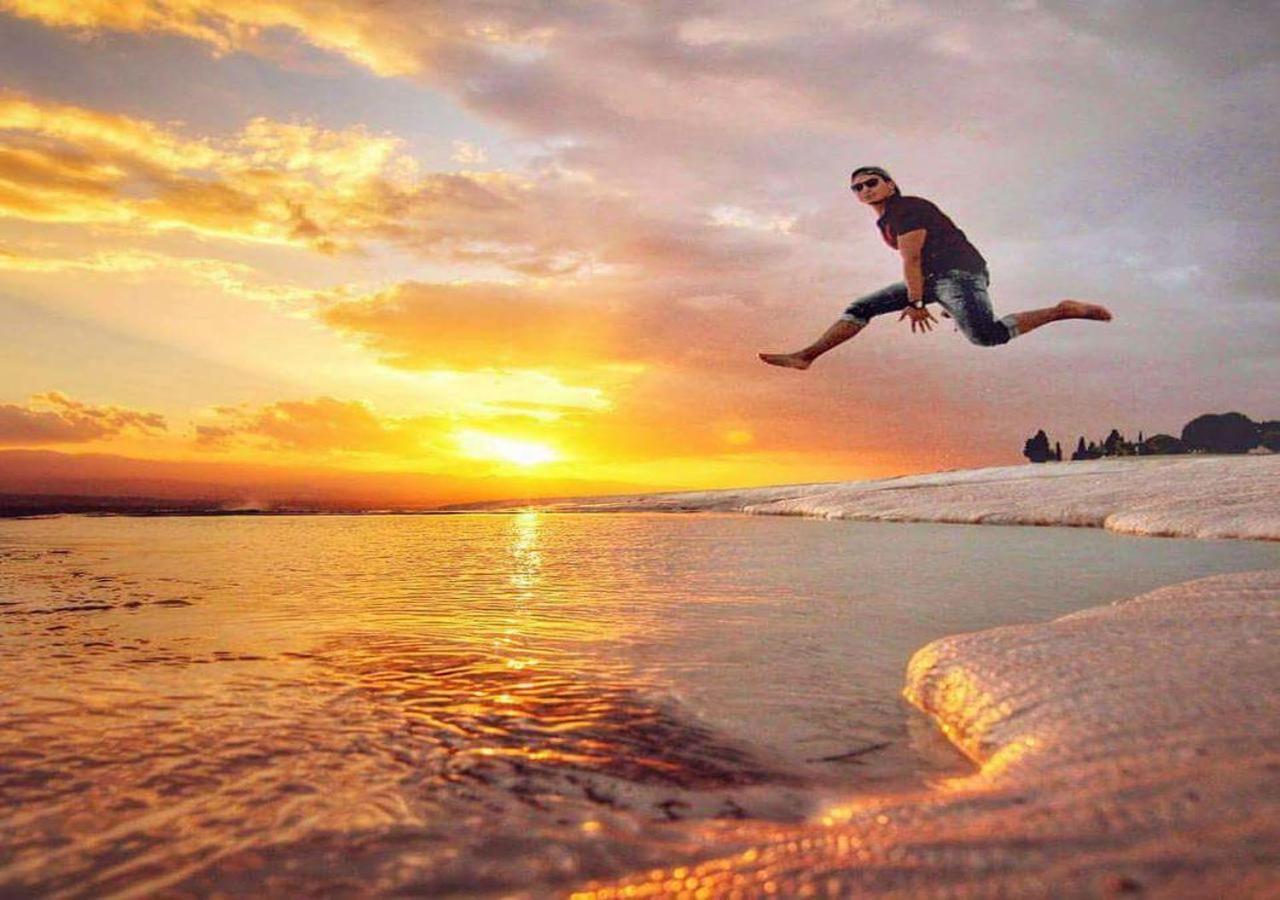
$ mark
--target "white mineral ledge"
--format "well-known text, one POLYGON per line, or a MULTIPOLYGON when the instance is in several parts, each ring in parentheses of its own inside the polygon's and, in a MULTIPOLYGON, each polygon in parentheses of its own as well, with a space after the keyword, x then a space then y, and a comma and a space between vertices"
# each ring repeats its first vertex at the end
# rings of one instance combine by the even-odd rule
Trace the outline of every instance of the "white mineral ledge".
MULTIPOLYGON (((715 827, 714 843, 733 852, 681 868, 646 872, 612 884, 584 886, 583 896, 612 897, 687 892, 701 896, 1103 897, 1121 895, 1195 898, 1280 897, 1280 576, 1280 570, 1213 576, 1050 621, 948 637, 924 646, 910 661, 904 695, 976 763, 977 771, 917 794, 853 801, 802 827, 755 822, 715 827)), ((1099 525, 1127 533, 1280 539, 1280 456, 1116 460, 959 472, 813 489, 787 498, 743 505, 753 511, 881 519, 1099 525)))
POLYGON ((960 470, 869 481, 572 499, 541 505, 555 509, 594 511, 726 511, 866 520, 1001 524, 1088 526, 1137 535, 1280 540, 1280 454, 1134 457, 960 470))

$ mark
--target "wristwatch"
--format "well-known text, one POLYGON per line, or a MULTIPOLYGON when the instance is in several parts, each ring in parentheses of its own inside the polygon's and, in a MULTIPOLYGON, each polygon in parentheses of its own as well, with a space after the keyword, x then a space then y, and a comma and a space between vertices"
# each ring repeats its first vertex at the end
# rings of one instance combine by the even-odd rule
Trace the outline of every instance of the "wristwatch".
POLYGON ((922 299, 917 300, 908 300, 911 306, 917 309, 924 309, 925 305, 925 301, 922 299))

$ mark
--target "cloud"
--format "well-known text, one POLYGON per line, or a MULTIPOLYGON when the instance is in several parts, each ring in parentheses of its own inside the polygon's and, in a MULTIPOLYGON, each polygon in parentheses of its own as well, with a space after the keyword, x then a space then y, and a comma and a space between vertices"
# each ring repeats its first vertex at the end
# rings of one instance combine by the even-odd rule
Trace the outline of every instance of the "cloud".
MULTIPOLYGON (((600 192, 629 190, 638 209, 658 208, 678 220, 725 203, 762 222, 823 215, 849 201, 837 188, 849 166, 870 160, 888 163, 912 185, 933 193, 942 184, 961 208, 982 206, 988 240, 1036 235, 1047 242, 1060 228, 1086 228, 1102 214, 1132 226, 1157 219, 1191 228, 1205 213, 1185 199, 1174 176, 1192 166, 1230 158, 1233 186, 1213 211, 1218 220, 1264 215, 1275 203, 1248 204, 1235 181, 1259 189, 1277 133, 1266 106, 1277 88, 1276 12, 1267 4, 1249 5, 1228 17, 1188 0, 1163 5, 1159 17, 1119 4, 973 2, 945 8, 922 2, 853 4, 824 0, 781 6, 761 0, 740 2, 568 4, 500 0, 422 4, 408 0, 273 0, 267 3, 144 0, 126 5, 44 0, 4 0, 9 13, 70 30, 181 34, 217 52, 269 55, 282 37, 332 53, 383 76, 409 76, 448 93, 473 110, 547 144, 559 165, 595 176, 600 192), (1118 181, 1114 191, 1072 191, 1098 168, 1118 181), (900 75, 903 59, 911 59, 910 77, 900 75)), ((441 181, 396 201, 401 212, 382 222, 385 235, 478 262, 500 256, 504 265, 521 266, 517 248, 526 248, 528 274, 563 274, 596 257, 517 228, 489 239, 458 215, 456 185, 441 181), (447 208, 459 225, 440 230, 447 208)), ((186 183, 169 196, 205 228, 231 227, 244 195, 186 183)), ((270 233, 341 250, 336 222, 302 205, 294 218, 285 202, 270 233)), ((518 190, 478 186, 520 211, 518 190)), ((463 201, 461 207, 489 219, 495 210, 463 201)), ((137 129, 119 125, 120 140, 130 142, 137 129)), ((1192 237, 1177 252, 1196 254, 1192 237)), ((290 143, 277 135, 266 146, 290 143)))
POLYGON ((313 125, 253 119, 237 134, 218 140, 188 138, 161 124, 70 105, 39 101, 11 93, 0 93, 0 215, 40 222, 113 225, 151 233, 177 229, 240 241, 304 246, 324 252, 354 249, 355 238, 388 229, 405 198, 447 195, 434 180, 419 181, 414 161, 402 153, 400 140, 357 127, 343 131, 326 130, 313 125))
POLYGON ((540 46, 558 15, 555 3, 492 3, 440 2, 425 6, 415 3, 354 3, 343 0, 197 0, 134 0, 130 3, 88 2, 81 0, 0 0, 0 10, 51 26, 86 33, 103 31, 177 34, 205 44, 215 53, 248 52, 270 57, 275 54, 275 41, 292 35, 383 76, 413 75, 434 61, 438 66, 467 46, 540 46))
POLYGON ((546 404, 513 404, 449 414, 398 416, 382 414, 366 402, 323 396, 308 399, 282 400, 260 405, 217 406, 205 412, 195 426, 196 443, 205 449, 224 450, 239 448, 289 452, 318 457, 339 454, 360 454, 382 456, 392 460, 425 459, 437 466, 457 456, 457 436, 465 431, 503 433, 548 434, 548 427, 569 416, 590 414, 584 407, 553 407, 546 404))
POLYGON ((0 246, 0 272, 36 274, 82 273, 140 279, 159 274, 174 273, 191 281, 212 285, 229 295, 290 310, 312 309, 319 300, 341 298, 353 292, 353 288, 344 285, 318 290, 295 284, 265 281, 253 266, 216 258, 188 257, 131 249, 105 250, 78 256, 61 256, 30 251, 26 247, 0 246))
POLYGON ((615 283, 603 294, 598 285, 582 285, 566 294, 562 288, 498 283, 402 283, 380 292, 329 304, 316 314, 327 325, 355 339, 389 365, 408 370, 452 371, 525 370, 596 389, 605 402, 591 406, 527 407, 516 401, 491 407, 518 426, 529 436, 561 440, 592 458, 623 464, 705 455, 729 457, 753 452, 844 453, 892 439, 904 429, 899 393, 910 380, 926 378, 927 359, 920 358, 891 372, 859 372, 852 386, 846 378, 803 379, 761 366, 753 351, 801 341, 817 334, 779 326, 772 317, 731 297, 661 298, 615 283), (843 409, 852 415, 831 417, 831 409, 843 409))
MULTIPOLYGON (((922 1, 887 4, 819 0, 782 6, 765 0, 663 4, 443 0, 425 6, 413 0, 184 0, 137 0, 131 4, 83 3, 66 0, 2 0, 0 10, 74 32, 174 33, 202 43, 215 53, 246 52, 270 57, 281 38, 306 44, 384 76, 411 76, 450 90, 474 105, 543 134, 606 137, 660 151, 656 137, 684 137, 667 151, 684 151, 712 132, 733 132, 755 152, 790 128, 846 130, 864 121, 871 131, 906 129, 922 135, 939 126, 995 135, 1013 118, 1034 118, 1052 132, 1085 125, 1074 102, 1090 98, 1089 122, 1113 126, 1122 112, 1143 121, 1194 99, 1180 92, 1177 103, 1133 106, 1132 99, 1172 73, 1189 74, 1191 87, 1275 62, 1275 11, 1267 4, 1246 5, 1227 17, 1193 0, 1164 4, 1158 16, 1120 4, 970 2, 942 8, 922 1), (903 58, 913 59, 911 78, 897 76, 903 58), (1041 115, 1046 97, 1055 100, 1054 116, 1041 115)), ((1005 133, 1005 141, 1043 140, 1043 135, 1005 133)), ((722 154, 729 146, 717 140, 706 149, 722 154)))
POLYGON ((604 308, 562 299, 548 291, 499 283, 426 284, 404 283, 368 297, 329 304, 318 315, 323 322, 340 331, 357 336, 390 364, 406 368, 499 369, 570 367, 609 360, 614 326, 604 308))
POLYGON ((294 451, 314 456, 343 451, 405 456, 420 451, 428 431, 437 425, 428 419, 398 419, 381 417, 365 403, 324 397, 309 400, 281 401, 261 406, 223 406, 212 409, 213 421, 197 424, 197 444, 210 449, 226 449, 236 444, 260 449, 294 451))
MULTIPOLYGON (((556 414, 560 426, 618 454, 690 447, 711 453, 725 435, 752 432, 751 448, 908 452, 981 459, 1047 410, 1078 404, 1079 377, 1122 386, 1171 347, 1187 348, 1176 368, 1189 380, 1274 328, 1276 267, 1261 239, 1280 224, 1271 151, 1280 135, 1269 108, 1280 85, 1274 6, 1249 3, 1229 16, 1187 0, 1162 5, 1159 17, 1130 4, 850 2, 553 3, 500 0, 423 4, 406 0, 141 1, 127 4, 0 0, 8 11, 61 29, 183 35, 219 54, 246 52, 273 59, 288 42, 308 45, 387 77, 406 77, 448 95, 540 154, 522 171, 422 172, 395 136, 255 119, 233 135, 189 137, 182 127, 18 98, 2 107, 0 209, 25 220, 99 223, 350 253, 383 241, 470 280, 430 284, 428 275, 381 290, 320 301, 316 317, 399 369, 525 368, 595 385, 608 398, 609 414, 556 414), (898 277, 898 268, 843 185, 851 165, 884 162, 910 190, 942 203, 992 261, 998 314, 1078 292, 1117 305, 1112 332, 1075 339, 1071 324, 989 355, 966 346, 906 344, 884 323, 807 377, 762 370, 752 353, 811 339, 851 298, 898 277)), ((1156 404, 1133 388, 1134 410, 1156 404)), ((479 159, 460 147, 459 166, 479 159)))
POLYGON ((0 446, 29 447, 69 443, 84 443, 110 440, 129 433, 149 435, 167 430, 165 418, 159 414, 113 406, 94 406, 72 399, 56 390, 32 396, 26 405, 0 403, 0 446))
POLYGON ((563 374, 572 379, 618 386, 648 368, 695 372, 735 370, 755 358, 748 350, 775 332, 769 311, 754 306, 742 293, 750 295, 753 287, 731 278, 682 281, 669 275, 666 281, 656 276, 654 284, 607 277, 573 283, 501 282, 432 283, 408 281, 375 293, 336 300, 318 306, 315 316, 326 325, 355 339, 386 364, 403 369, 499 370, 526 369, 563 374), (719 288, 727 293, 701 293, 719 288))
POLYGON ((451 158, 454 162, 464 165, 482 165, 488 161, 487 151, 483 148, 466 141, 457 140, 453 141, 454 151, 451 158))
POLYGON ((788 253, 784 235, 724 228, 700 213, 671 215, 644 211, 632 196, 557 166, 522 175, 509 172, 422 172, 395 137, 371 134, 361 127, 336 132, 309 125, 252 120, 237 134, 223 139, 186 139, 160 124, 11 95, 0 95, 0 215, 40 222, 116 225, 150 233, 179 229, 238 241, 299 245, 323 252, 352 251, 371 241, 389 241, 426 258, 465 265, 499 267, 526 278, 586 276, 623 267, 633 275, 655 272, 668 277, 716 277, 780 259, 788 253))
MULTIPOLYGON (((273 456, 288 454, 311 461, 341 458, 358 459, 395 466, 414 459, 427 471, 483 471, 487 454, 490 467, 504 464, 503 445, 522 446, 571 467, 607 459, 610 465, 644 464, 709 455, 730 458, 747 452, 797 450, 802 436, 769 413, 759 391, 729 392, 725 377, 685 381, 657 371, 619 394, 616 402, 593 407, 523 404, 518 401, 444 415, 386 416, 365 402, 328 397, 215 407, 204 412, 195 423, 195 443, 204 451, 273 456), (684 408, 674 409, 669 396, 673 390, 683 392, 684 408)), ((839 436, 833 433, 817 446, 838 446, 839 436)))
MULTIPOLYGON (((715 210, 662 209, 630 191, 613 189, 588 175, 554 163, 519 175, 508 172, 421 173, 388 139, 364 148, 362 132, 335 132, 254 120, 236 136, 190 140, 196 170, 181 169, 183 138, 173 127, 25 100, 28 141, 76 141, 49 149, 108 157, 107 183, 139 185, 118 172, 143 172, 141 200, 132 202, 138 227, 168 227, 178 221, 193 230, 247 239, 311 241, 320 249, 386 239, 427 259, 506 270, 508 279, 449 283, 407 282, 368 295, 319 297, 316 317, 398 368, 472 371, 524 369, 586 388, 600 400, 587 410, 566 408, 522 419, 557 423, 585 446, 604 446, 631 459, 747 447, 748 423, 723 405, 725 382, 758 365, 752 351, 770 332, 767 311, 807 267, 784 220, 734 203, 715 210), (688 410, 700 423, 662 441, 644 437, 668 432, 661 402, 696 397, 716 411, 688 410), (263 217, 261 204, 287 201, 293 186, 299 216, 263 217), (714 388, 680 383, 676 371, 701 379, 714 372, 714 388), (152 137, 160 148, 146 157, 135 149, 137 135, 152 137), (625 415, 606 412, 620 403, 632 412, 625 415)), ((249 446, 302 452, 417 453, 429 427, 384 421, 365 409, 313 405, 228 411, 198 427, 203 446, 249 446)), ((0 267, 33 270, 155 270, 172 267, 240 293, 261 292, 248 271, 134 253, 62 259, 0 258, 0 267)))

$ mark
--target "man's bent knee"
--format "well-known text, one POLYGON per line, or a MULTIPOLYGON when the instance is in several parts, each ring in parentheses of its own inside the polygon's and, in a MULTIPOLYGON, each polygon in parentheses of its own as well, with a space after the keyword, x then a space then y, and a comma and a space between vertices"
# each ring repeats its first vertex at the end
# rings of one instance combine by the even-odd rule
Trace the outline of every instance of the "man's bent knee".
POLYGON ((1008 343, 1012 337, 1008 328, 998 321, 993 321, 989 327, 967 331, 966 335, 971 343, 980 346, 996 346, 1008 343))

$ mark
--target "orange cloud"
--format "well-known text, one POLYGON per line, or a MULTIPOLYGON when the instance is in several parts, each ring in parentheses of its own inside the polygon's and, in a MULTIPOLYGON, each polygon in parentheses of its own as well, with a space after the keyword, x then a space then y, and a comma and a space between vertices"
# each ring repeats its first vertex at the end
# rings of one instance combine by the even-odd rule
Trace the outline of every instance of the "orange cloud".
POLYGON ((48 255, 0 246, 0 272, 43 274, 77 272, 138 278, 154 273, 176 273, 195 282, 213 285, 230 295, 283 308, 311 308, 321 299, 343 298, 352 293, 349 287, 339 286, 320 291, 293 284, 263 281, 252 266, 220 259, 176 256, 146 251, 124 249, 105 251, 74 257, 48 255))
POLYGON ((72 399, 55 390, 31 397, 27 405, 0 404, 0 446, 38 446, 67 443, 84 443, 115 438, 129 432, 147 434, 167 430, 166 421, 162 415, 115 406, 93 406, 72 399))
MULTIPOLYGON (((823 413, 847 388, 822 382, 804 385, 799 393, 795 379, 760 377, 753 349, 764 345, 773 323, 732 297, 662 298, 617 278, 562 285, 404 282, 374 294, 340 300, 320 307, 315 315, 328 326, 353 337, 388 365, 409 370, 524 370, 545 373, 599 390, 606 402, 595 408, 520 409, 512 404, 501 404, 506 413, 523 412, 545 427, 524 427, 525 436, 552 439, 573 450, 581 464, 643 465, 665 460, 700 458, 725 461, 778 452, 847 452, 849 430, 823 413)), ((860 408, 869 413, 873 402, 860 395, 860 408)))
POLYGON ((105 31, 176 34, 205 43, 220 54, 244 49, 270 55, 270 43, 264 30, 287 29, 306 34, 314 45, 339 54, 382 75, 409 74, 418 70, 418 56, 403 45, 401 34, 418 30, 410 27, 395 31, 383 30, 373 11, 364 11, 340 2, 287 3, 268 0, 187 0, 132 0, 126 4, 109 0, 0 0, 0 9, 54 27, 90 32, 105 31))
POLYGON ((606 310, 570 299, 560 299, 543 290, 500 283, 430 284, 409 281, 364 298, 336 302, 322 308, 316 315, 329 326, 357 337, 391 365, 406 368, 500 369, 505 368, 563 368, 608 362, 613 352, 613 325, 606 310))
POLYGON ((497 3, 475 8, 462 4, 362 4, 339 0, 309 0, 300 3, 277 0, 136 0, 124 3, 107 0, 0 0, 0 10, 58 28, 91 33, 101 31, 177 34, 206 44, 217 54, 242 51, 270 57, 278 53, 275 43, 284 36, 295 36, 382 76, 414 75, 423 71, 432 60, 442 65, 463 44, 536 47, 544 44, 553 28, 538 18, 536 9, 523 9, 518 3, 505 10, 497 3))
MULTIPOLYGON (((361 126, 338 132, 304 124, 252 119, 239 133, 219 140, 186 138, 159 124, 63 104, 41 103, 19 95, 0 93, 0 216, 43 222, 118 225, 146 233, 180 230, 241 241, 302 246, 325 252, 357 249, 363 242, 383 240, 407 246, 423 256, 453 261, 502 265, 533 278, 573 274, 600 261, 635 265, 670 254, 658 238, 669 229, 639 223, 626 198, 554 170, 532 179, 501 172, 422 173, 395 136, 371 134, 361 126), (601 220, 615 224, 602 235, 601 220)), ((690 243, 679 252, 708 263, 708 248, 690 243)))
POLYGON ((567 290, 601 297, 621 290, 658 297, 757 299, 767 294, 763 273, 779 273, 795 250, 796 239, 781 229, 728 227, 722 219, 697 213, 653 213, 628 193, 609 189, 589 177, 554 166, 525 176, 504 172, 422 172, 397 137, 372 134, 360 127, 335 132, 310 125, 253 119, 237 134, 219 139, 189 139, 159 124, 0 93, 0 216, 41 222, 109 225, 146 234, 179 230, 241 242, 294 245, 324 252, 355 251, 372 242, 390 242, 428 260, 489 268, 500 267, 533 286, 554 282, 567 290))
POLYGON ((354 247, 353 237, 388 229, 400 197, 431 190, 416 178, 416 163, 400 152, 400 139, 372 134, 359 127, 343 131, 254 119, 237 135, 219 141, 188 139, 159 124, 64 104, 41 103, 19 95, 0 93, 0 215, 37 221, 118 224, 149 232, 179 229, 243 241, 294 244, 327 252, 354 247))
POLYGON ((562 418, 566 411, 558 407, 556 415, 547 415, 549 408, 539 404, 527 409, 481 409, 465 414, 401 416, 382 415, 365 402, 324 396, 302 400, 284 400, 258 406, 246 405, 213 407, 196 426, 197 443, 208 450, 241 447, 271 451, 288 451, 319 456, 340 452, 381 455, 398 462, 431 454, 441 459, 455 454, 455 438, 460 429, 485 430, 497 433, 518 429, 529 435, 562 418))
POLYGON ((312 400, 282 401, 259 407, 218 407, 213 410, 216 420, 213 424, 197 424, 197 443, 206 448, 225 448, 235 443, 261 449, 296 451, 311 454, 324 454, 336 451, 367 452, 406 456, 420 450, 424 432, 424 419, 382 419, 367 405, 358 401, 344 401, 329 397, 320 397, 312 400))
POLYGON ((249 451, 248 457, 294 454, 301 458, 361 458, 395 469, 410 463, 434 471, 466 471, 472 474, 519 459, 519 451, 527 449, 534 461, 561 462, 570 467, 660 460, 707 454, 739 455, 747 449, 740 424, 726 413, 708 416, 708 398, 722 389, 710 385, 706 391, 696 391, 696 407, 690 407, 676 432, 671 429, 673 413, 669 405, 652 406, 643 393, 621 411, 511 406, 465 414, 396 417, 381 414, 366 403, 329 397, 274 402, 259 406, 225 406, 213 408, 196 423, 196 444, 204 451, 249 451))
POLYGON ((196 424, 196 444, 202 451, 232 451, 240 460, 291 457, 301 465, 340 459, 354 468, 451 473, 468 477, 526 475, 557 478, 572 477, 574 463, 590 450, 581 446, 566 450, 573 431, 563 424, 588 414, 581 410, 561 410, 547 417, 542 409, 481 410, 447 415, 384 416, 363 402, 320 397, 313 399, 277 402, 261 406, 215 407, 196 424))
POLYGON ((555 439, 579 452, 579 460, 630 463, 695 456, 738 457, 752 453, 840 448, 849 435, 826 421, 819 410, 829 399, 818 384, 796 397, 795 380, 751 378, 760 365, 750 350, 769 324, 732 302, 668 303, 636 294, 593 297, 594 285, 580 285, 567 291, 497 283, 433 284, 407 281, 373 295, 339 301, 321 308, 316 315, 326 324, 357 339, 388 365, 413 370, 526 370, 549 372, 601 390, 608 402, 596 408, 523 409, 517 404, 501 404, 503 414, 525 414, 534 421, 522 429, 527 436, 555 439))
MULTIPOLYGON (((747 304, 734 292, 719 296, 694 293, 700 284, 655 272, 652 282, 636 283, 622 276, 563 282, 469 282, 447 283, 403 282, 379 292, 318 303, 315 314, 325 325, 354 338, 387 365, 405 369, 494 370, 525 369, 559 373, 575 380, 619 388, 649 370, 693 374, 737 369, 742 363, 758 366, 751 349, 768 340, 772 326, 765 311, 747 304), (681 283, 694 296, 679 295, 681 283)), ((732 289, 739 282, 727 282, 721 286, 732 289)))

